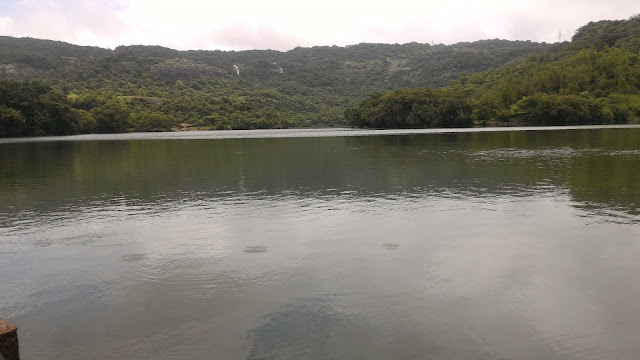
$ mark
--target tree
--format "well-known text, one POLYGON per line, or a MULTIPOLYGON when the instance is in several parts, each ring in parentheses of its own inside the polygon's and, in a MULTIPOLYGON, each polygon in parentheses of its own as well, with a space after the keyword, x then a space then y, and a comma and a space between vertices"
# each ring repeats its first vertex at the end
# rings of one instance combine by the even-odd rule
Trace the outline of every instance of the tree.
POLYGON ((96 120, 96 131, 100 133, 119 133, 126 132, 130 125, 129 117, 129 113, 120 100, 114 99, 101 106, 98 107, 91 110, 91 116, 96 120))
POLYGON ((13 137, 22 136, 24 128, 25 122, 24 118, 21 113, 17 110, 13 109, 0 105, 0 137, 13 137))
POLYGON ((160 112, 153 112, 149 113, 137 113, 131 114, 131 121, 134 131, 170 131, 173 127, 177 126, 177 122, 173 116, 169 116, 164 114, 160 112))
POLYGON ((59 89, 53 89, 47 93, 40 96, 40 102, 46 116, 42 116, 42 120, 38 125, 38 131, 44 134, 67 135, 76 134, 80 132, 80 127, 78 114, 68 103, 66 96, 59 89))

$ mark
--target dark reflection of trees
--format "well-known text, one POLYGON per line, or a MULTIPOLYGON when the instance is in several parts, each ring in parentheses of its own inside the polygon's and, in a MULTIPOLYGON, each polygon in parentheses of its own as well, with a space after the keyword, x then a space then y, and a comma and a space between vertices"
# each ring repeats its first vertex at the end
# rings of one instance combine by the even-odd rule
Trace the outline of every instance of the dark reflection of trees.
POLYGON ((319 299, 313 299, 294 304, 288 305, 284 311, 272 313, 267 316, 264 323, 248 333, 248 337, 252 344, 248 359, 263 359, 308 358, 308 357, 328 359, 333 357, 331 342, 333 332, 344 326, 345 320, 341 314, 334 309, 333 304, 329 300, 319 299))
POLYGON ((53 211, 69 205, 75 206, 117 198, 121 201, 153 204, 161 197, 163 202, 188 198, 213 199, 227 195, 259 192, 263 195, 278 195, 284 192, 309 197, 351 191, 354 196, 451 192, 482 196, 526 194, 540 186, 550 186, 568 191, 579 204, 586 207, 611 207, 637 216, 640 206, 640 129, 603 129, 594 130, 470 133, 393 136, 259 139, 126 141, 25 143, 0 145, 0 213, 22 210, 53 211))

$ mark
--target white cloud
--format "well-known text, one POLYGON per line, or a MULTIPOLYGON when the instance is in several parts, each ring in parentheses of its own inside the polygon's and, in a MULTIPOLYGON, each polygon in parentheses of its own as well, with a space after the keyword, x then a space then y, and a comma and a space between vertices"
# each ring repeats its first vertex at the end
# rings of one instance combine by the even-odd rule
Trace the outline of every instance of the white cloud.
POLYGON ((432 1, 396 0, 392 2, 376 0, 329 0, 308 2, 285 0, 261 1, 257 0, 215 1, 184 0, 178 1, 146 0, 87 1, 80 0, 22 0, 14 5, 14 15, 0 18, 0 34, 40 37, 79 43, 112 47, 122 44, 157 44, 180 49, 202 48, 211 49, 248 49, 253 48, 286 50, 296 46, 325 45, 344 45, 362 42, 423 42, 450 43, 490 38, 501 38, 552 42, 557 40, 559 31, 568 40, 577 28, 592 20, 627 18, 640 10, 636 0, 612 0, 605 3, 599 0, 574 0, 562 1, 540 0, 498 0, 488 1, 464 0, 432 1))
POLYGON ((8 33, 11 27, 13 22, 11 18, 7 17, 0 16, 0 34, 3 34, 8 33))

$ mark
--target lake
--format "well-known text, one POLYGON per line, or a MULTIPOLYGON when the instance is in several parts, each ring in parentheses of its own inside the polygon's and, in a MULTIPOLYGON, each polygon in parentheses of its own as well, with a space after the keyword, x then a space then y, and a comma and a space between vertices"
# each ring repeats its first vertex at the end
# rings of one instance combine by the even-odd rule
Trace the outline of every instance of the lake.
POLYGON ((640 349, 640 127, 613 127, 603 128, 454 130, 450 131, 301 130, 103 135, 31 139, 0 139, 0 316, 19 326, 22 359, 608 359, 639 359, 640 349))

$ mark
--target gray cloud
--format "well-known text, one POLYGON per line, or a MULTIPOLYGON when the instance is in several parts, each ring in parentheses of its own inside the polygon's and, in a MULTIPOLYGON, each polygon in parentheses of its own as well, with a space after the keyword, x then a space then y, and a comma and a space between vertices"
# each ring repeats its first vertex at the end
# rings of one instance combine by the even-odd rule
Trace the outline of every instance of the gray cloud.
POLYGON ((298 46, 327 45, 344 45, 365 42, 404 43, 413 41, 422 42, 451 43, 491 38, 553 42, 558 40, 558 32, 562 33, 563 40, 569 40, 577 28, 591 21, 606 19, 624 19, 640 12, 640 6, 636 0, 567 0, 563 1, 541 0, 492 0, 480 2, 470 0, 428 1, 396 0, 392 3, 375 0, 355 0, 347 2, 328 0, 303 6, 291 0, 273 0, 268 3, 256 0, 239 0, 235 2, 204 2, 196 0, 167 1, 157 0, 20 0, 12 5, 10 13, 0 15, 0 35, 27 36, 67 41, 72 43, 109 47, 134 44, 155 44, 182 49, 198 48, 209 49, 269 49, 286 50, 298 46))
POLYGON ((42 1, 22 0, 12 18, 7 17, 9 23, 3 27, 0 21, 0 31, 4 34, 15 36, 26 36, 65 41, 90 45, 103 45, 102 41, 119 38, 126 33, 129 25, 119 20, 118 12, 124 9, 125 2, 121 1, 108 1, 104 0, 90 1, 77 0, 51 1, 42 1))
POLYGON ((254 26, 244 22, 236 22, 222 28, 211 33, 208 38, 204 40, 205 43, 214 44, 221 48, 228 49, 263 49, 286 50, 299 46, 313 45, 294 35, 290 35, 282 32, 273 27, 264 25, 254 26))

